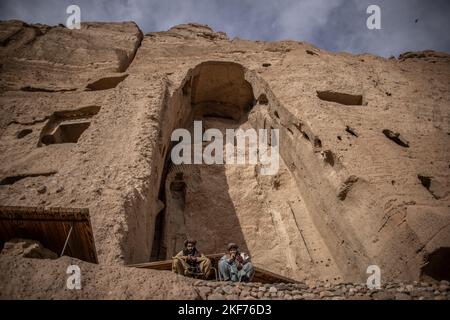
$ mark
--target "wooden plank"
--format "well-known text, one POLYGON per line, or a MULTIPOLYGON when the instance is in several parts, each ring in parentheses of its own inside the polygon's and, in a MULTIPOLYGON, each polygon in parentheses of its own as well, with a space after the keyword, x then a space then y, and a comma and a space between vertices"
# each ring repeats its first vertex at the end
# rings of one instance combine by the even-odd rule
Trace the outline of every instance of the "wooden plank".
MULTIPOLYGON (((158 261, 148 262, 137 264, 127 265, 128 267, 145 268, 151 269, 166 270, 171 270, 172 260, 173 259, 168 259, 170 260, 164 260, 158 261)), ((210 259, 220 259, 224 254, 222 253, 218 253, 220 254, 210 254, 204 255, 210 259)))
POLYGON ((22 207, 0 206, 0 220, 19 220, 23 219, 30 220, 50 220, 55 221, 59 220, 64 221, 69 221, 67 220, 84 222, 90 219, 88 209, 78 208, 71 208, 67 209, 63 208, 55 208, 33 207, 22 207))
MULTIPOLYGON (((269 283, 299 283, 296 280, 277 274, 254 265, 255 270, 255 274, 252 282, 269 283)), ((141 268, 159 270, 171 270, 172 266, 172 260, 164 260, 162 261, 158 261, 143 263, 138 264, 128 265, 128 267, 141 268)), ((206 256, 212 260, 213 265, 217 270, 218 266, 218 262, 224 254, 223 252, 218 254, 210 254, 206 256)))
POLYGON ((298 281, 272 272, 261 268, 257 266, 254 266, 255 270, 255 275, 253 280, 254 282, 271 283, 298 283, 298 281))

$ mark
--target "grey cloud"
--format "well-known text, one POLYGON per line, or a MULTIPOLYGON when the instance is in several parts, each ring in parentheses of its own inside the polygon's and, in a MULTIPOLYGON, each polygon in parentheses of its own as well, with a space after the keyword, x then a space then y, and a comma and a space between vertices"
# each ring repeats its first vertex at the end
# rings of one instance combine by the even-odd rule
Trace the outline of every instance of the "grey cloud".
POLYGON ((432 0, 428 1, 410 0, 284 0, 277 1, 265 0, 230 0, 226 1, 214 0, 169 0, 165 1, 139 0, 100 0, 96 1, 80 0, 41 0, 37 1, 17 0, 1 0, 0 5, 0 20, 18 19, 34 23, 38 22, 53 25, 65 22, 67 15, 65 11, 69 4, 78 4, 81 8, 83 21, 135 21, 144 32, 166 30, 174 25, 189 22, 197 22, 207 24, 217 31, 224 31, 231 37, 237 37, 255 40, 278 40, 289 39, 309 42, 321 48, 336 51, 347 51, 355 53, 370 53, 384 56, 397 55, 404 51, 431 49, 450 52, 449 22, 450 2, 446 0, 432 0), (371 3, 381 6, 382 20, 382 30, 368 30, 366 26, 366 9, 371 3))

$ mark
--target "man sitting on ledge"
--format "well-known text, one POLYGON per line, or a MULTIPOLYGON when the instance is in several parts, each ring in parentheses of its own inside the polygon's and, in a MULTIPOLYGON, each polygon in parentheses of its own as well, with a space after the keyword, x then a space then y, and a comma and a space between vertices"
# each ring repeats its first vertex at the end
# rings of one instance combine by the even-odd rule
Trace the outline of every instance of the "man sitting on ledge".
POLYGON ((250 282, 253 277, 255 272, 252 264, 248 255, 244 253, 240 253, 238 249, 238 245, 234 243, 230 243, 228 246, 228 253, 221 258, 219 262, 219 272, 221 280, 227 281, 240 282, 250 282))
POLYGON ((209 278, 211 269, 211 261, 204 255, 196 249, 196 240, 190 239, 184 240, 184 249, 178 253, 174 258, 173 256, 172 271, 185 276, 192 277, 207 279, 209 278))

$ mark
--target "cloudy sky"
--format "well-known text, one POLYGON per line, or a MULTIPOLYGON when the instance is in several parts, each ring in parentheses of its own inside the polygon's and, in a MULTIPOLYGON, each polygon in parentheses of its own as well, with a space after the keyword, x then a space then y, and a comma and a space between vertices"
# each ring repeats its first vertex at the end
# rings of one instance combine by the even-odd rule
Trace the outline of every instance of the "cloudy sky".
POLYGON ((42 23, 53 25, 66 22, 67 16, 66 11, 67 5, 74 4, 80 5, 82 21, 135 21, 144 32, 167 30, 173 25, 189 22, 196 22, 207 24, 217 31, 224 31, 231 37, 259 40, 281 40, 288 39, 310 42, 323 49, 335 51, 347 51, 355 53, 371 53, 384 56, 397 55, 403 52, 429 49, 450 52, 450 1, 446 0, 0 0, 0 20, 18 19, 32 23, 42 23), (371 4, 381 7, 381 30, 369 30, 366 26, 366 21, 369 16, 366 11, 371 4))

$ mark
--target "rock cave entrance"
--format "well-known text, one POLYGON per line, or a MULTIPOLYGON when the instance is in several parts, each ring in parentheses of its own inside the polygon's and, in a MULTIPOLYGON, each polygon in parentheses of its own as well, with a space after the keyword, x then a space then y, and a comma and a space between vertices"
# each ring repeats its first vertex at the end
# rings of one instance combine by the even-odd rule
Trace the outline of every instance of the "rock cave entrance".
POLYGON ((100 111, 101 107, 99 106, 88 106, 73 110, 57 111, 51 116, 42 130, 39 140, 38 147, 45 145, 65 143, 77 143, 82 134, 90 127, 90 119, 100 111))
MULTIPOLYGON (((211 128, 219 129, 225 138, 225 129, 280 129, 280 141, 290 141, 300 138, 285 128, 283 124, 285 113, 278 105, 268 87, 258 79, 256 73, 236 63, 211 61, 202 63, 189 70, 180 87, 172 94, 162 114, 161 142, 159 146, 161 163, 164 163, 159 182, 158 200, 150 226, 151 247, 149 251, 150 261, 157 261, 169 259, 183 248, 183 242, 188 236, 197 239, 199 250, 206 254, 224 253, 228 242, 237 242, 243 251, 250 254, 254 263, 271 272, 303 281, 311 275, 327 281, 340 281, 342 275, 331 253, 317 229, 300 193, 294 176, 280 156, 278 174, 271 176, 260 175, 260 166, 251 164, 240 165, 230 164, 187 164, 175 165, 170 158, 171 150, 177 142, 170 142, 172 131, 178 128, 187 129, 193 136, 194 120, 202 120, 203 130, 211 128)), ((293 148, 289 144, 280 142, 280 153, 285 148, 293 148)), ((211 142, 202 142, 203 148, 211 142)))
POLYGON ((42 137, 41 142, 46 145, 52 144, 65 143, 77 143, 79 139, 82 134, 90 125, 90 121, 78 121, 80 122, 64 123, 58 125, 54 131, 50 134, 46 135, 42 137))
MULTIPOLYGON (((224 165, 187 164, 177 165, 173 164, 170 158, 171 149, 176 143, 175 141, 167 151, 159 198, 164 204, 164 208, 160 212, 155 220, 155 226, 152 249, 151 261, 169 259, 183 248, 183 242, 188 237, 192 237, 198 240, 198 248, 206 254, 224 252, 228 242, 238 242, 242 250, 248 252, 246 241, 237 215, 235 206, 229 194, 229 183, 224 165)), ((247 121, 247 114, 255 102, 251 85, 245 80, 243 68, 239 64, 218 62, 209 62, 200 65, 194 69, 188 77, 182 89, 183 103, 181 107, 188 110, 179 127, 187 129, 193 134, 193 121, 202 121, 203 129, 214 128, 221 130, 225 135, 225 129, 237 128, 247 121)))

